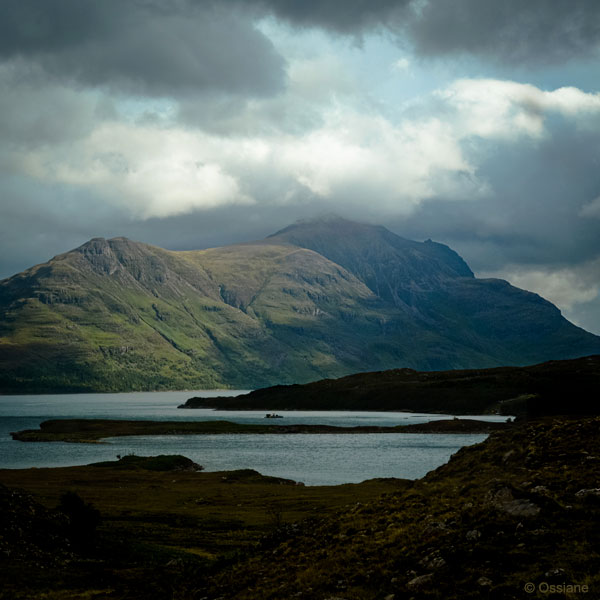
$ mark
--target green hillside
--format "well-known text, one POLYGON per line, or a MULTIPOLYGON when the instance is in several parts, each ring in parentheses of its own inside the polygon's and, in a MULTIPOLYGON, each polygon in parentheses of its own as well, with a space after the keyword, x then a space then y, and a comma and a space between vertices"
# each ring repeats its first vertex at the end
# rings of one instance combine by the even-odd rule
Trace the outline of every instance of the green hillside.
POLYGON ((300 383, 357 372, 403 367, 425 370, 521 364, 600 353, 600 339, 572 325, 547 301, 497 280, 477 280, 459 255, 441 244, 406 241, 381 227, 362 226, 338 219, 293 226, 264 241, 198 251, 173 252, 122 238, 95 238, 78 248, 0 282, 0 389, 1 393, 262 387, 278 383, 300 383))

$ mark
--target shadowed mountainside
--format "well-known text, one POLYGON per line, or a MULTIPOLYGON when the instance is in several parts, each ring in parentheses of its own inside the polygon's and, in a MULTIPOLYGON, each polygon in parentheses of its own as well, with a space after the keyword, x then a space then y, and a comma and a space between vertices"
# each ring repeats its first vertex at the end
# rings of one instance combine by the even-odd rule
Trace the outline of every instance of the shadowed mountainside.
POLYGON ((263 241, 205 250, 174 252, 121 238, 95 238, 78 248, 0 282, 0 389, 1 393, 262 387, 278 383, 294 383, 400 366, 428 370, 521 364, 600 353, 600 338, 571 325, 553 305, 534 294, 520 290, 500 280, 477 280, 457 253, 440 243, 407 241, 383 228, 332 218, 293 225, 263 241))

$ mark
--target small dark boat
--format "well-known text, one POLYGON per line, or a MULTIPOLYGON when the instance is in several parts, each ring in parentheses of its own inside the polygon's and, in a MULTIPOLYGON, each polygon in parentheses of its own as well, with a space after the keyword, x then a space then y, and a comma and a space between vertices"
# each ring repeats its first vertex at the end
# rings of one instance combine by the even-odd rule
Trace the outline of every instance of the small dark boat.
POLYGON ((283 418, 283 416, 273 413, 267 413, 265 416, 265 418, 283 418))

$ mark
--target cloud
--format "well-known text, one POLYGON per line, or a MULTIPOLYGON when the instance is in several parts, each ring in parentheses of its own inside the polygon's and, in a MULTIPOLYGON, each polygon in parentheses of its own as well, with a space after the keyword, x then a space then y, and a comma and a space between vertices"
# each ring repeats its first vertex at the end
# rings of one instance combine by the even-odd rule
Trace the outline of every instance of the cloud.
POLYGON ((58 143, 80 138, 91 133, 104 118, 115 116, 115 107, 109 98, 90 92, 72 89, 48 80, 38 72, 26 78, 22 77, 15 65, 0 65, 0 136, 4 150, 58 143))
POLYGON ((221 163, 226 147, 216 149, 217 140, 200 135, 194 135, 178 128, 167 130, 156 127, 108 121, 96 128, 88 137, 61 147, 42 147, 23 154, 14 163, 20 167, 22 174, 39 181, 74 186, 82 190, 90 190, 110 204, 121 207, 138 218, 161 217, 191 212, 197 209, 208 209, 223 204, 236 204, 253 202, 240 191, 235 177, 226 172, 221 163))
POLYGON ((319 27, 343 34, 357 34, 373 28, 380 28, 391 20, 395 22, 403 15, 405 9, 410 5, 412 0, 371 0, 367 3, 363 0, 346 0, 342 3, 337 0, 304 0, 300 3, 296 0, 249 0, 256 6, 273 14, 277 17, 294 25, 304 27, 319 27))
POLYGON ((574 58, 597 58, 600 41, 600 6, 596 0, 502 0, 456 0, 449 2, 434 0, 380 0, 369 2, 351 0, 341 4, 336 0, 298 2, 294 0, 245 0, 249 3, 297 27, 318 27, 339 34, 360 35, 372 30, 385 30, 394 35, 399 45, 404 46, 411 43, 417 55, 428 57, 446 57, 453 54, 471 55, 502 64, 515 65, 539 65, 562 64, 574 58))
POLYGON ((591 213, 594 202, 582 216, 591 199, 599 196, 600 190, 597 174, 597 149, 600 142, 600 126, 574 127, 572 118, 555 118, 551 114, 545 119, 543 133, 538 137, 498 135, 488 138, 468 136, 463 139, 461 147, 465 158, 474 168, 476 177, 487 185, 488 193, 479 196, 475 202, 471 197, 456 198, 450 203, 442 196, 420 204, 413 213, 395 221, 396 227, 408 237, 429 237, 446 242, 464 255, 475 271, 502 269, 504 265, 526 263, 541 267, 580 264, 600 255, 600 239, 597 220, 591 213))
POLYGON ((574 57, 596 57, 600 41, 600 7, 595 0, 528 0, 509 0, 500 3, 493 0, 457 0, 451 3, 428 0, 349 0, 342 5, 336 0, 298 2, 294 0, 237 0, 225 3, 212 0, 105 0, 98 2, 87 0, 5 0, 0 25, 0 60, 41 71, 48 77, 62 83, 104 88, 123 93, 160 97, 183 97, 209 93, 239 96, 268 97, 284 91, 286 72, 284 60, 267 36, 256 26, 261 18, 272 16, 296 28, 317 27, 336 34, 359 35, 387 30, 405 51, 412 45, 418 56, 436 56, 464 53, 514 65, 560 64, 574 57))
MULTIPOLYGON (((345 207, 362 204, 365 198, 373 198, 380 209, 406 215, 433 199, 456 202, 464 198, 481 199, 493 192, 488 175, 480 170, 482 155, 474 139, 511 144, 525 136, 538 142, 546 132, 546 118, 555 114, 576 120, 583 115, 600 113, 600 97, 577 90, 561 89, 548 93, 529 85, 493 80, 461 80, 434 94, 435 102, 443 104, 442 118, 424 114, 417 118, 392 119, 368 112, 336 95, 320 96, 314 91, 323 74, 335 68, 335 62, 317 61, 310 63, 319 67, 313 75, 304 63, 290 67, 292 85, 286 96, 286 104, 301 115, 303 107, 318 106, 318 118, 304 129, 290 130, 270 121, 268 108, 274 107, 273 100, 255 101, 253 112, 239 114, 239 119, 255 120, 255 130, 248 126, 242 135, 233 128, 225 138, 219 130, 188 129, 183 123, 169 122, 155 124, 107 117, 88 130, 82 129, 80 138, 12 152, 9 168, 38 180, 87 188, 142 218, 162 217, 222 206, 255 203, 270 205, 287 204, 312 196, 334 201, 345 207)), ((348 83, 342 76, 338 85, 341 91, 348 83)))
POLYGON ((460 122, 458 126, 465 134, 474 135, 486 138, 512 138, 524 135, 532 137, 540 137, 544 132, 544 121, 549 115, 554 114, 576 118, 585 118, 592 114, 600 114, 600 94, 586 93, 574 87, 565 87, 552 91, 543 91, 532 85, 515 82, 490 79, 463 79, 455 82, 445 89, 436 92, 436 96, 454 109, 460 122))
POLYGON ((283 133, 297 135, 319 128, 323 123, 323 113, 334 101, 347 102, 350 97, 361 93, 360 84, 341 60, 331 53, 319 53, 318 56, 289 61, 286 71, 286 88, 282 93, 266 98, 211 97, 200 100, 184 101, 179 103, 178 120, 182 125, 198 128, 205 132, 223 136, 250 137, 271 136, 283 133))
POLYGON ((230 205, 259 202, 265 204, 288 204, 308 195, 335 200, 346 205, 364 202, 365 197, 376 198, 379 206, 400 212, 408 212, 425 199, 443 193, 448 197, 464 194, 474 195, 478 184, 468 177, 471 168, 464 159, 458 142, 451 128, 434 118, 416 125, 409 122, 396 125, 381 117, 364 115, 351 108, 337 105, 324 113, 322 125, 296 136, 283 132, 250 138, 224 137, 196 130, 187 130, 176 125, 165 127, 107 120, 78 141, 39 147, 12 153, 11 167, 17 172, 36 180, 94 190, 96 194, 142 218, 160 217, 230 205))
POLYGON ((422 7, 409 25, 408 34, 413 41, 419 54, 429 56, 446 56, 450 54, 467 54, 484 57, 495 62, 517 65, 528 64, 561 64, 576 57, 590 58, 597 55, 600 42, 600 6, 596 0, 528 0, 524 2, 520 0, 455 0, 451 2, 428 1, 421 3, 422 7))
POLYGON ((72 81, 85 86, 101 86, 124 92, 156 96, 174 96, 211 92, 264 96, 281 90, 284 83, 284 61, 267 38, 256 29, 246 14, 224 9, 222 4, 210 1, 197 3, 185 0, 168 0, 164 2, 125 0, 104 0, 100 2, 84 0, 5 0, 0 24, 0 56, 4 61, 19 60, 41 68, 47 76, 62 82, 72 81))
POLYGON ((392 65, 392 71, 403 72, 409 71, 411 67, 411 63, 409 59, 405 57, 403 57, 396 60, 392 65))

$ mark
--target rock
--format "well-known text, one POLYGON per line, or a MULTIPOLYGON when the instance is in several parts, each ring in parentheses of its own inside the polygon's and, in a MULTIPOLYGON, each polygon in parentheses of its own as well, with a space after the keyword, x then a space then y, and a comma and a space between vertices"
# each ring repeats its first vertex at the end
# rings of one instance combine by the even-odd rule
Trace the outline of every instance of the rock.
POLYGON ((437 522, 433 521, 435 522, 430 523, 424 528, 423 533, 423 537, 430 537, 439 533, 447 531, 447 526, 441 522, 437 522))
POLYGON ((490 502, 495 508, 515 517, 533 517, 538 515, 541 509, 530 500, 526 499, 515 499, 510 488, 505 486, 492 493, 490 492, 491 497, 490 502))
POLYGON ((390 594, 386 596, 385 596, 384 600, 395 600, 395 594, 390 594))
POLYGON ((477 582, 480 586, 485 587, 490 587, 492 584, 492 580, 491 580, 488 578, 483 576, 479 578, 477 582))
POLYGON ((576 492, 575 496, 579 498, 595 497, 599 497, 600 499, 600 488, 594 488, 590 489, 582 489, 577 492, 576 492))
POLYGON ((477 530, 471 530, 466 533, 466 539, 470 541, 475 541, 481 537, 481 532, 477 530))
POLYGON ((555 578, 563 579, 566 573, 564 569, 560 568, 556 568, 550 570, 545 573, 545 577, 548 579, 557 579, 555 578))
POLYGON ((524 517, 534 517, 538 515, 541 509, 531 501, 526 499, 521 499, 519 500, 515 500, 502 506, 502 510, 511 516, 524 517))
POLYGON ((506 463, 515 453, 515 451, 514 450, 510 450, 504 454, 502 460, 503 463, 506 463))
POLYGON ((183 564, 185 564, 183 560, 179 558, 175 559, 173 559, 169 560, 166 564, 167 567, 180 567, 185 565, 183 564))
POLYGON ((409 581, 407 585, 408 588, 414 590, 419 590, 428 587, 432 582, 434 575, 431 573, 416 577, 409 581))
POLYGON ((421 560, 419 564, 425 568, 430 569, 436 570, 441 568, 445 566, 447 561, 443 558, 440 553, 438 549, 425 557, 421 560))
POLYGON ((547 494, 549 491, 547 487, 542 485, 540 485, 531 489, 531 492, 539 494, 547 494))

